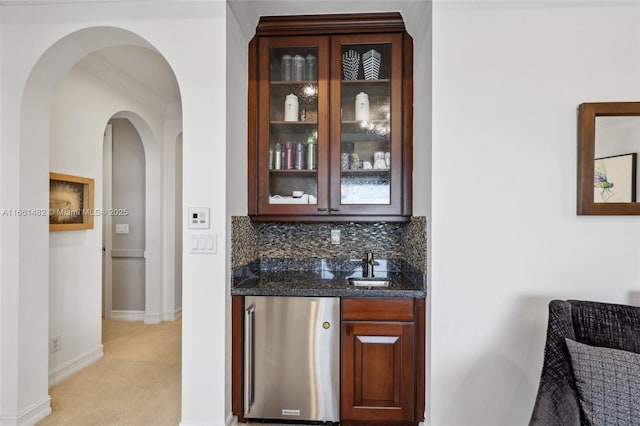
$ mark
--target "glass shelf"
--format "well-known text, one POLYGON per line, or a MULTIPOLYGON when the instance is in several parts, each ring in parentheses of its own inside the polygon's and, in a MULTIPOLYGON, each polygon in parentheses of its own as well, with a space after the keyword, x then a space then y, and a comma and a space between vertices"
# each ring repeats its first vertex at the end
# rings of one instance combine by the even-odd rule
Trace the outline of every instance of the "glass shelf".
POLYGON ((365 84, 388 83, 391 81, 388 79, 381 79, 367 80, 359 79, 357 80, 342 80, 342 84, 347 85, 349 85, 354 84, 352 85, 365 84))
POLYGON ((284 125, 289 126, 313 125, 317 125, 316 121, 271 121, 270 123, 271 125, 282 126, 284 125))
POLYGON ((316 86, 318 82, 316 81, 318 80, 302 80, 298 81, 286 80, 274 80, 269 83, 273 86, 278 86, 283 85, 287 86, 304 85, 311 85, 316 86))
POLYGON ((345 175, 362 175, 367 174, 372 175, 385 174, 390 172, 389 168, 385 169, 369 169, 347 170, 342 170, 342 174, 345 175))
POLYGON ((298 169, 270 169, 269 172, 272 173, 293 174, 316 174, 318 170, 298 169))

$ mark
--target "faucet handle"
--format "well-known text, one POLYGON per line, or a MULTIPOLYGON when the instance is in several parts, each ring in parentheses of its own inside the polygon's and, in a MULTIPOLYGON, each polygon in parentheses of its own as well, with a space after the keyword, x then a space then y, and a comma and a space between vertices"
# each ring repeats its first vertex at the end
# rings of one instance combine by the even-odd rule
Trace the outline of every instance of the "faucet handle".
POLYGON ((374 267, 375 263, 372 251, 367 253, 366 266, 366 277, 373 278, 374 276, 374 267))

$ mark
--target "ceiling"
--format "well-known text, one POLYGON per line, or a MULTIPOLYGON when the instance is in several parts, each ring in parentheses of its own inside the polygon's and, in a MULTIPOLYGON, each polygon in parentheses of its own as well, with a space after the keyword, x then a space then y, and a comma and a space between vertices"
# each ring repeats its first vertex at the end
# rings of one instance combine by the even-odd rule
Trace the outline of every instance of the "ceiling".
POLYGON ((181 99, 179 88, 175 75, 164 57, 155 51, 142 47, 130 45, 125 45, 101 49, 89 55, 79 62, 78 66, 113 86, 139 98, 157 104, 179 104, 181 99))
POLYGON ((314 14, 347 13, 390 12, 401 12, 408 32, 415 38, 416 34, 427 28, 430 24, 429 14, 432 0, 297 0, 227 0, 229 9, 248 40, 253 36, 260 16, 279 15, 314 14))

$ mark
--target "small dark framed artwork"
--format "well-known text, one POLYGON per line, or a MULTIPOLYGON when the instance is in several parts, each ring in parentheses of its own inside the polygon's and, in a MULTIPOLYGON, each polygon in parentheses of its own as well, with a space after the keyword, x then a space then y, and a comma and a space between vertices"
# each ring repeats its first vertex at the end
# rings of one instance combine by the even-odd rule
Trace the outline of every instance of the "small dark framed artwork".
POLYGON ((637 153, 626 154, 599 158, 595 158, 594 179, 594 203, 607 203, 636 202, 636 175, 637 153))
POLYGON ((56 231, 89 229, 93 229, 93 215, 94 179, 55 173, 50 173, 49 210, 49 231, 56 231))

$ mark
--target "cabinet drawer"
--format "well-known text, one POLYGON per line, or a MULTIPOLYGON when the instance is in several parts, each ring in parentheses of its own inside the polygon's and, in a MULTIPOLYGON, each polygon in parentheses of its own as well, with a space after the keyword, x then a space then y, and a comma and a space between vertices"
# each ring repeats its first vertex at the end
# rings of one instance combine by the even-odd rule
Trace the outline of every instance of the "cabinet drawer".
POLYGON ((342 299, 342 321, 353 320, 361 320, 365 321, 369 320, 378 321, 414 321, 414 303, 413 299, 397 299, 349 298, 342 299))

